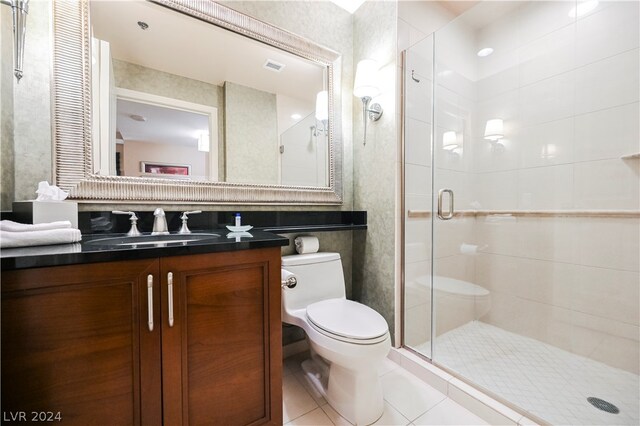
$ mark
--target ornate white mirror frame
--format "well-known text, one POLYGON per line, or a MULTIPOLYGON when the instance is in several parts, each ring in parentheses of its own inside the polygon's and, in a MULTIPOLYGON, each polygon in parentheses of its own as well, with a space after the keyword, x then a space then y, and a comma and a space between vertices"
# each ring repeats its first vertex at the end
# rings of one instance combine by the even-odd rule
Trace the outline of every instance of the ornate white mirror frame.
POLYGON ((327 67, 329 96, 329 187, 314 187, 195 181, 188 182, 165 179, 98 175, 93 173, 91 117, 91 68, 89 0, 53 1, 53 39, 52 106, 54 153, 54 177, 56 185, 70 192, 70 198, 83 202, 158 202, 233 204, 340 204, 342 200, 342 158, 340 88, 341 59, 339 54, 301 37, 211 1, 173 0, 153 0, 153 2, 212 24, 292 53, 327 67))

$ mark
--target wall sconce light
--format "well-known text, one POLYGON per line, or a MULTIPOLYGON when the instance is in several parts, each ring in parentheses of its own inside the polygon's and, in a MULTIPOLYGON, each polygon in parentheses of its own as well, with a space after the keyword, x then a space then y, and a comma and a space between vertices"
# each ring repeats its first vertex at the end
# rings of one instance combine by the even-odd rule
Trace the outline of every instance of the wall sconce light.
POLYGON ((12 8, 14 44, 14 74, 18 82, 19 82, 23 75, 23 66, 24 50, 26 26, 26 20, 28 12, 28 6, 29 0, 0 0, 1 3, 8 5, 12 8))
POLYGON ((376 83, 376 79, 378 68, 377 63, 371 59, 363 59, 357 65, 354 86, 354 95, 362 100, 363 106, 363 116, 364 128, 363 145, 366 145, 367 115, 369 120, 376 121, 382 116, 383 110, 379 103, 370 104, 371 99, 380 94, 380 90, 376 83))
POLYGON ((484 138, 485 139, 489 140, 492 145, 492 150, 499 150, 500 152, 504 150, 504 145, 498 141, 504 137, 504 126, 503 119, 489 119, 487 122, 485 127, 484 138))
POLYGON ((443 133, 442 142, 442 148, 453 156, 459 156, 462 150, 462 144, 458 142, 458 134, 454 131, 447 131, 443 133))
POLYGON ((484 134, 484 138, 493 141, 491 142, 495 142, 500 139, 504 138, 504 127, 502 119, 491 119, 487 121, 484 134))
POLYGON ((318 123, 314 126, 312 126, 313 136, 317 137, 319 132, 327 134, 328 130, 328 91, 322 91, 317 93, 316 100, 316 104, 315 117, 318 123))
POLYGON ((448 131, 443 134, 442 146, 444 150, 451 151, 455 150, 458 146, 457 140, 457 136, 455 131, 448 131))
POLYGON ((202 132, 198 137, 198 151, 203 152, 210 152, 210 148, 209 133, 205 132, 202 132))

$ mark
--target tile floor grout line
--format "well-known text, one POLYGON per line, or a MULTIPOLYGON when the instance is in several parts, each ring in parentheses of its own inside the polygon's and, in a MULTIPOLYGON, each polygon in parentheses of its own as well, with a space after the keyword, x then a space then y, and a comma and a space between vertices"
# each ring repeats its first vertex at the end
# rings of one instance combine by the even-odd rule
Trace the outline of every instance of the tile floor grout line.
MULTIPOLYGON (((445 401, 445 400, 450 399, 447 395, 445 398, 438 402, 432 407, 431 407, 424 412, 420 414, 420 415, 413 419, 409 419, 410 423, 413 423, 430 411, 445 401)), ((454 402, 456 401, 451 400, 454 402)))

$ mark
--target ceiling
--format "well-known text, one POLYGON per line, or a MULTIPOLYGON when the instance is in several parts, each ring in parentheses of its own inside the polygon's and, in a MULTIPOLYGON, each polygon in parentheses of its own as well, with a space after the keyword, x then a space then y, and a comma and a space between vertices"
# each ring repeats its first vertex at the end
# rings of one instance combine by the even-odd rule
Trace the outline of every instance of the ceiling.
POLYGON ((187 111, 120 99, 117 99, 117 128, 125 141, 133 140, 145 142, 197 147, 198 136, 203 132, 207 133, 209 126, 207 115, 187 111), (146 121, 135 121, 131 115, 138 115, 144 117, 146 121))
MULTIPOLYGON (((501 0, 499 1, 467 2, 468 1, 456 2, 439 2, 440 4, 447 3, 449 9, 455 3, 465 4, 469 7, 463 10, 464 14, 456 19, 475 30, 481 30, 495 23, 500 17, 522 6, 523 2, 519 1, 511 1, 501 0)), ((464 6, 458 6, 461 11, 464 6)))
POLYGON ((456 16, 460 15, 472 7, 476 5, 480 1, 462 1, 458 0, 454 1, 448 0, 438 0, 437 3, 452 13, 456 16))

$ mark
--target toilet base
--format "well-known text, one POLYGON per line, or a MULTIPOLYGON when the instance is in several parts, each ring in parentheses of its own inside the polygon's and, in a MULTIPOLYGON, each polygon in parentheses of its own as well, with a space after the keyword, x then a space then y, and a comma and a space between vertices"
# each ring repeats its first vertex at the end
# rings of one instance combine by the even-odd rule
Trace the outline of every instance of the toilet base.
POLYGON ((382 390, 377 371, 369 372, 361 370, 357 372, 347 369, 335 364, 329 364, 317 354, 313 354, 312 358, 303 362, 302 366, 306 378, 315 390, 326 399, 330 406, 351 423, 355 425, 369 425, 375 422, 382 416, 384 409, 384 403, 382 390))

